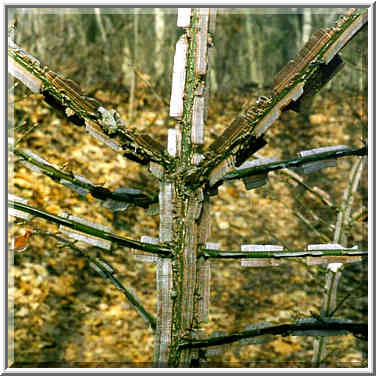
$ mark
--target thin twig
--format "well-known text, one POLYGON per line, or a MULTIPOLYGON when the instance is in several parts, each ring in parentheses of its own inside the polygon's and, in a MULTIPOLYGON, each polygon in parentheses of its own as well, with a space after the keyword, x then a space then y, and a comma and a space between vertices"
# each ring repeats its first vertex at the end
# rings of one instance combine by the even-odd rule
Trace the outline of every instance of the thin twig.
POLYGON ((106 262, 102 260, 98 262, 97 258, 92 257, 86 253, 80 248, 75 245, 76 241, 72 242, 54 233, 49 232, 38 229, 33 231, 36 235, 37 234, 44 236, 51 237, 55 238, 58 242, 64 243, 65 247, 70 248, 77 252, 82 256, 88 259, 92 263, 101 271, 100 276, 105 279, 109 279, 113 283, 116 288, 120 290, 131 304, 150 325, 153 331, 157 330, 156 329, 156 320, 143 306, 130 290, 125 287, 114 275, 114 273, 109 271, 109 269, 114 271, 113 267, 106 262), (110 266, 106 268, 102 265, 104 264, 110 266))
POLYGON ((15 140, 14 146, 16 146, 31 133, 35 130, 34 129, 40 125, 40 123, 34 123, 19 139, 15 140))
MULTIPOLYGON (((305 225, 318 236, 328 242, 330 241, 330 238, 326 235, 320 231, 315 228, 310 222, 309 220, 305 218, 305 217, 300 211, 296 210, 292 210, 292 212, 297 218, 301 220, 304 225, 305 225)), ((287 205, 286 204, 282 202, 283 205, 288 209, 289 209, 287 205)))
POLYGON ((314 196, 320 199, 320 201, 332 209, 337 210, 337 207, 321 194, 304 182, 302 178, 297 174, 287 169, 283 169, 278 172, 285 175, 294 181, 299 184, 312 194, 314 196))

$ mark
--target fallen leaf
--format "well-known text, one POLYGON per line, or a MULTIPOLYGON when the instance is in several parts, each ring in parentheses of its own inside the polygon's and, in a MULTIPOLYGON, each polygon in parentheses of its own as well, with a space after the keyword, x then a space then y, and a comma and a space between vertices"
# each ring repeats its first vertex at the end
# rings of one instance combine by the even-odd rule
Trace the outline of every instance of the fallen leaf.
POLYGON ((16 238, 12 240, 12 250, 15 252, 22 252, 26 250, 27 246, 27 242, 31 234, 31 232, 29 231, 25 231, 27 232, 23 235, 16 238))

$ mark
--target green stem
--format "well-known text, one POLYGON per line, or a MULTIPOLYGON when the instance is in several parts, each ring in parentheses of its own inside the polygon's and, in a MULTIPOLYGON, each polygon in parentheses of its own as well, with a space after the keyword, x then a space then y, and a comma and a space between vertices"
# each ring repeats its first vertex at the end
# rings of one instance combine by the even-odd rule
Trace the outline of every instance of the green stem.
POLYGON ((206 258, 223 259, 263 259, 267 258, 276 259, 296 257, 318 257, 316 258, 331 256, 367 256, 369 251, 363 250, 337 249, 309 250, 293 250, 277 252, 273 251, 256 251, 252 252, 234 251, 223 251, 211 249, 202 248, 200 254, 202 256, 206 258))

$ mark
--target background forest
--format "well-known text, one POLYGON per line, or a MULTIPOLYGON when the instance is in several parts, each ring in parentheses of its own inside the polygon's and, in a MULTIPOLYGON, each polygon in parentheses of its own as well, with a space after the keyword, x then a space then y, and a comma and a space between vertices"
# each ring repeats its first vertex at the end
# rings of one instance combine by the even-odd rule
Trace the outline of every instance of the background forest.
MULTIPOLYGON (((70 367, 151 367, 153 335, 144 322, 127 303, 122 294, 90 268, 84 258, 45 235, 45 231, 56 231, 57 226, 35 218, 33 224, 12 222, 9 231, 10 239, 34 231, 24 252, 10 253, 12 287, 8 290, 15 317, 10 317, 15 366, 70 367)), ((179 34, 176 24, 176 9, 26 9, 8 9, 8 24, 16 23, 15 42, 53 70, 78 82, 87 94, 100 100, 109 108, 116 108, 128 126, 148 133, 166 146, 168 129, 175 123, 169 116, 169 107, 174 50, 179 34)), ((317 28, 331 26, 345 8, 218 9, 210 76, 211 95, 205 132, 206 146, 219 136, 245 104, 271 92, 274 75, 292 59, 317 28)), ((288 249, 304 249, 307 244, 331 243, 337 214, 355 157, 337 160, 337 166, 301 177, 283 170, 269 174, 268 185, 246 192, 241 181, 231 181, 221 186, 212 211, 210 241, 218 243, 225 249, 240 249, 241 244, 279 244, 288 249)), ((212 266, 210 318, 204 330, 226 333, 263 321, 283 324, 297 317, 320 313, 325 276, 323 267, 294 262, 271 268, 242 268, 239 262, 217 261, 212 266)), ((84 128, 73 125, 47 105, 40 94, 34 94, 9 76, 9 116, 8 131, 18 148, 31 150, 50 162, 112 190, 122 187, 139 188, 154 196, 159 185, 144 168, 124 158, 86 133, 84 128)), ((367 141, 367 31, 365 27, 345 48, 342 55, 346 67, 314 97, 312 105, 305 113, 285 112, 266 135, 267 146, 257 156, 291 159, 301 150, 333 145, 363 146, 367 141)), ((29 204, 58 215, 64 211, 110 227, 117 234, 139 240, 142 235, 158 237, 159 219, 155 211, 130 206, 125 212, 113 212, 103 207, 90 195, 83 197, 43 175, 31 171, 15 158, 9 158, 9 192, 27 199, 29 204)), ((228 346, 220 356, 213 351, 211 360, 217 367, 310 367, 314 337, 279 336, 228 346)), ((122 282, 133 289, 149 312, 156 312, 155 265, 140 262, 119 247, 111 253, 102 255, 115 269, 122 282)), ((367 264, 355 263, 345 266, 337 298, 339 316, 363 322, 367 313, 367 264)), ((326 367, 366 367, 367 344, 351 335, 329 337, 326 367)), ((367 249, 367 172, 365 167, 353 205, 352 219, 347 229, 348 246, 358 245, 360 249, 367 249)))

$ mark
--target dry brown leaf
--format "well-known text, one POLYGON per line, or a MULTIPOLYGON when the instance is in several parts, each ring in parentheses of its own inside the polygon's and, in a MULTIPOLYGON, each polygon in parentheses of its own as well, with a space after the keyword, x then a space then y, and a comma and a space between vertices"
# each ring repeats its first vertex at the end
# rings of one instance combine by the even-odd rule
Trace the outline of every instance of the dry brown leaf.
POLYGON ((26 250, 28 246, 28 240, 31 235, 31 232, 27 230, 24 235, 18 237, 12 240, 12 243, 11 250, 15 252, 22 252, 26 250))

